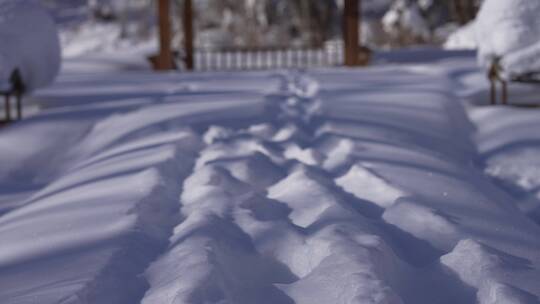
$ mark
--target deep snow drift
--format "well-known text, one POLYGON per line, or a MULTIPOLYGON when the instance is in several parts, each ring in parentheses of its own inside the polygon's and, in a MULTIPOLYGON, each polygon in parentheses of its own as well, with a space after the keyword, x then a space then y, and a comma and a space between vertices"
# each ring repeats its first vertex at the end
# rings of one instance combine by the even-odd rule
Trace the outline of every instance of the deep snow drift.
POLYGON ((0 130, 0 303, 195 303, 319 303, 462 304, 537 303, 540 292, 540 245, 538 219, 538 172, 521 170, 534 162, 539 145, 534 130, 538 110, 479 109, 461 104, 461 100, 481 101, 486 84, 482 72, 472 67, 474 57, 441 59, 435 64, 388 65, 360 70, 338 69, 229 73, 157 74, 147 72, 78 71, 70 62, 54 86, 37 92, 33 99, 45 106, 37 116, 0 130))

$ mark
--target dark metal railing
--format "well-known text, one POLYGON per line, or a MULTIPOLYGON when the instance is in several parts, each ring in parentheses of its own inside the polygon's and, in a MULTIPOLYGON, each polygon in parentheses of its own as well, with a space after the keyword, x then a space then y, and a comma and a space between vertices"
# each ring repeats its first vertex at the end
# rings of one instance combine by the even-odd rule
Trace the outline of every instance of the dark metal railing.
POLYGON ((21 95, 14 92, 10 90, 0 90, 0 96, 3 101, 4 115, 6 117, 0 118, 0 125, 8 123, 14 120, 18 120, 22 119, 22 104, 21 95), (12 105, 12 97, 15 97, 15 106, 12 105), (14 107, 16 112, 14 117, 12 114, 14 107))
POLYGON ((22 96, 26 88, 22 80, 21 75, 18 69, 17 69, 12 72, 10 77, 9 82, 4 84, 0 87, 0 96, 3 100, 5 118, 2 120, 0 117, 0 124, 6 124, 14 120, 22 120, 22 96), (14 107, 16 111, 16 116, 12 117, 12 97, 16 98, 14 107))

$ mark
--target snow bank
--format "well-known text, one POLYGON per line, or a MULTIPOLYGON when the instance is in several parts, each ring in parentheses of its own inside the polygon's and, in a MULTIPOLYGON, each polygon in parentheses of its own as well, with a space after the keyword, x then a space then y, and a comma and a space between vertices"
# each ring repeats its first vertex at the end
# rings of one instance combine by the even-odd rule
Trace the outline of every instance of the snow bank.
POLYGON ((467 49, 474 50, 478 48, 477 36, 476 31, 476 23, 477 22, 473 21, 459 28, 449 35, 444 44, 444 48, 450 50, 460 50, 467 49))
POLYGON ((516 197, 520 209, 532 219, 540 223, 540 164, 538 160, 538 153, 540 153, 540 135, 536 131, 540 126, 538 121, 539 111, 534 109, 514 109, 503 108, 499 109, 478 109, 472 112, 472 117, 479 129, 476 139, 482 160, 485 164, 485 172, 496 180, 510 193, 516 197))
MULTIPOLYGON (((528 48, 537 43, 540 38, 540 20, 538 16, 540 13, 540 2, 532 0, 513 0, 509 1, 485 0, 479 12, 475 23, 476 35, 478 43, 478 53, 480 65, 487 68, 495 58, 504 58, 511 56, 509 60, 503 62, 503 67, 507 77, 515 70, 520 71, 527 68, 526 65, 531 63, 532 58, 528 56, 538 54, 530 49, 524 53, 520 53, 523 49, 528 48), (520 52, 519 56, 516 52, 520 52)), ((535 65, 530 68, 536 68, 535 65)))
POLYGON ((189 167, 189 154, 180 152, 181 148, 165 144, 153 147, 149 144, 139 147, 142 151, 131 149, 112 158, 95 162, 63 176, 31 197, 25 205, 7 214, 0 219, 0 237, 3 242, 11 244, 9 250, 2 250, 0 257, 0 282, 4 287, 0 293, 0 300, 9 303, 33 303, 37 297, 41 303, 57 303, 61 301, 76 303, 98 302, 103 303, 131 303, 141 296, 145 283, 136 276, 159 251, 160 247, 166 243, 169 231, 175 221, 174 212, 176 208, 178 192, 170 183, 186 174, 189 167), (120 288, 123 293, 115 293, 120 288))
POLYGON ((57 75, 60 65, 60 48, 57 30, 52 18, 44 8, 34 0, 2 0, 0 4, 0 82, 7 82, 13 72, 18 69, 27 90, 32 91, 37 88, 45 86, 51 83, 57 75))
MULTIPOLYGON (((509 78, 513 78, 525 75, 531 73, 537 73, 540 69, 540 43, 537 43, 518 51, 510 53, 503 57, 501 61, 501 66, 503 70, 505 77, 509 78)), ((534 77, 538 78, 538 74, 534 77)))
MULTIPOLYGON (((434 265, 442 255, 443 265, 435 273, 443 277, 448 288, 462 284, 473 286, 478 294, 470 294, 462 287, 456 287, 455 292, 460 299, 448 303, 465 303, 477 301, 493 301, 489 294, 506 294, 505 299, 521 299, 521 294, 537 296, 540 291, 533 281, 538 277, 538 227, 518 210, 512 198, 490 183, 470 161, 478 159, 472 140, 473 131, 462 108, 453 101, 458 96, 422 95, 429 88, 441 93, 448 84, 431 69, 424 70, 419 67, 406 77, 394 77, 377 69, 382 78, 374 71, 355 71, 344 77, 330 71, 322 72, 314 76, 321 82, 322 116, 327 122, 317 131, 319 136, 344 138, 340 140, 328 140, 320 146, 325 153, 337 150, 337 143, 352 141, 355 148, 350 148, 351 143, 343 144, 336 158, 344 166, 337 170, 335 181, 357 197, 376 206, 371 214, 380 214, 389 231, 400 231, 410 237, 399 246, 399 256, 413 265, 434 265), (424 85, 420 88, 408 82, 415 78, 424 85), (424 81, 419 80, 422 74, 433 78, 424 81), (463 135, 458 136, 442 130, 452 130, 463 135), (490 281, 492 285, 484 286, 478 282, 490 281), (505 239, 495 235, 504 230, 505 239), (527 274, 521 271, 522 267, 532 270, 527 274), (353 169, 359 164, 363 170, 353 169), (467 243, 467 239, 472 240, 473 246, 467 243)), ((504 137, 510 139, 517 131, 501 119, 492 119, 493 127, 502 131, 498 136, 488 135, 481 151, 504 137)), ((524 132, 528 124, 528 134, 532 135, 535 129, 529 126, 536 114, 531 112, 528 122, 521 121, 524 132)), ((437 301, 414 300, 410 303, 432 303, 437 301)), ((405 303, 411 299, 399 293, 405 303)), ((508 117, 508 122, 521 120, 508 117)))

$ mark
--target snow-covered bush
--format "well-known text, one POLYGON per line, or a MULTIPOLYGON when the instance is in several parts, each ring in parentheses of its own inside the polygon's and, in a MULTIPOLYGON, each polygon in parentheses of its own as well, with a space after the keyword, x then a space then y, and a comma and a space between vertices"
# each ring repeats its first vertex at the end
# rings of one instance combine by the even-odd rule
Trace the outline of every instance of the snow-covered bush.
POLYGON ((524 72, 531 69, 540 69, 540 58, 538 58, 540 53, 540 1, 536 0, 486 0, 483 4, 477 18, 475 27, 478 44, 478 53, 480 66, 488 68, 495 58, 502 58, 501 65, 505 77, 511 76, 509 74, 524 72))
POLYGON ((60 65, 60 47, 56 27, 50 15, 37 1, 29 0, 0 0, 0 81, 4 86, 9 82, 14 71, 18 70, 27 91, 31 91, 37 88, 50 84, 58 73, 60 65))
POLYGON ((392 44, 401 46, 403 45, 421 43, 426 41, 430 38, 430 33, 427 22, 422 15, 420 6, 416 2, 407 0, 396 0, 389 11, 384 16, 382 20, 385 31, 391 36, 392 44))

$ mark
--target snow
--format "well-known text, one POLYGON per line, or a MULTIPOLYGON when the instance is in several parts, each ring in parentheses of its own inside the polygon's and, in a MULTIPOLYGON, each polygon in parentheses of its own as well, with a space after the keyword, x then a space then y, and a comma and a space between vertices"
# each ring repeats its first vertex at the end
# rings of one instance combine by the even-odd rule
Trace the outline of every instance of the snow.
MULTIPOLYGON (((145 283, 137 276, 165 245, 176 220, 181 181, 194 164, 197 153, 204 145, 202 137, 186 126, 186 122, 197 117, 196 121, 203 122, 205 111, 221 109, 225 121, 229 110, 239 120, 238 112, 226 99, 202 98, 189 102, 178 96, 168 96, 170 100, 161 102, 162 108, 155 111, 170 114, 162 117, 140 112, 141 106, 152 102, 154 98, 171 90, 163 85, 161 91, 154 90, 154 97, 142 97, 137 100, 118 99, 104 103, 99 101, 106 90, 111 97, 116 93, 124 94, 130 91, 129 80, 111 74, 105 82, 110 85, 96 91, 97 99, 81 104, 60 102, 41 115, 2 132, 2 232, 3 241, 14 244, 7 250, 2 250, 0 278, 2 289, 0 296, 2 303, 31 303, 38 297, 42 303, 54 303, 61 300, 109 303, 131 303, 143 295, 145 283), (25 141, 36 144, 36 148, 30 147, 25 141), (121 294, 114 295, 114 289, 122 290, 121 294), (12 202, 13 196, 21 198, 12 202)), ((82 90, 57 90, 61 86, 77 88, 77 77, 63 77, 53 89, 41 91, 41 99, 63 97, 66 101, 78 99, 82 90)), ((253 94, 247 92, 243 102, 236 91, 229 101, 240 104, 247 118, 264 109, 262 104, 252 101, 253 94)), ((171 76, 142 74, 147 82, 162 83, 171 76)), ((95 74, 95 80, 103 80, 104 74, 95 74)), ((86 75, 80 84, 88 82, 86 75)), ((218 119, 213 113, 209 118, 218 119)), ((187 96, 193 94, 187 89, 187 96)))
POLYGON ((537 157, 540 148, 538 135, 535 131, 538 127, 538 109, 533 109, 483 109, 474 111, 472 117, 481 130, 477 136, 479 150, 486 165, 485 172, 496 180, 504 188, 518 199, 518 206, 528 217, 540 223, 540 205, 539 200, 540 172, 537 157))
POLYGON ((416 237, 427 241, 432 246, 440 250, 448 251, 455 247, 460 239, 463 239, 463 234, 461 233, 458 225, 452 221, 452 218, 439 211, 432 209, 414 201, 414 199, 407 198, 403 198, 384 212, 383 219, 387 222, 394 225, 399 228, 410 233, 416 237))
POLYGON ((482 288, 478 294, 479 303, 484 304, 484 303, 497 304, 501 303, 518 304, 533 304, 538 303, 538 298, 519 289, 508 285, 497 283, 489 282, 491 283, 486 284, 486 287, 482 288))
POLYGON ((346 191, 361 199, 374 202, 383 208, 387 208, 393 205, 398 198, 407 196, 406 194, 390 185, 384 180, 372 173, 360 163, 354 164, 347 173, 336 180, 337 185, 341 186, 346 191))
POLYGON ((537 1, 523 0, 502 1, 492 0, 487 0, 482 3, 481 8, 475 20, 461 27, 449 36, 444 45, 445 49, 478 49, 478 64, 487 70, 495 60, 499 60, 501 71, 501 76, 506 79, 512 79, 524 75, 537 72, 540 68, 540 63, 538 59, 540 51, 540 45, 538 41, 540 37, 540 23, 537 17, 540 12, 540 6, 537 1))
POLYGON ((427 24, 421 13, 419 5, 416 2, 403 0, 397 0, 382 18, 382 23, 385 30, 388 34, 396 36, 403 35, 402 31, 404 30, 416 37, 427 39, 429 35, 429 29, 427 24))
POLYGON ((476 50, 478 47, 478 42, 476 34, 476 23, 477 22, 473 21, 461 27, 456 30, 451 34, 449 36, 444 44, 444 48, 450 50, 463 49, 467 49, 476 50))
POLYGON ((14 71, 18 68, 27 91, 31 91, 49 84, 53 81, 59 71, 60 63, 60 45, 57 30, 52 18, 49 14, 37 1, 29 0, 1 0, 0 5, 0 40, 3 44, 0 48, 0 86, 5 86, 14 71))
POLYGON ((503 58, 504 62, 502 66, 506 77, 510 76, 514 73, 519 73, 528 68, 536 69, 536 66, 528 66, 533 60, 530 55, 534 56, 537 52, 533 49, 529 49, 532 45, 537 43, 540 36, 540 22, 537 17, 540 12, 540 5, 539 1, 521 0, 504 1, 490 0, 485 0, 475 22, 476 35, 478 43, 479 61, 482 66, 488 67, 495 58, 503 58), (507 55, 510 59, 506 59, 507 55))
POLYGON ((501 66, 504 72, 504 76, 511 79, 524 75, 531 73, 537 73, 540 69, 540 61, 539 57, 540 53, 540 43, 536 43, 519 51, 508 54, 501 61, 501 66))
POLYGON ((537 303, 540 292, 540 216, 537 109, 481 108, 477 104, 487 103, 487 83, 472 53, 412 49, 384 55, 396 62, 359 69, 336 68, 246 72, 184 73, 153 73, 143 69, 126 71, 123 62, 138 60, 140 53, 122 54, 122 61, 92 54, 70 57, 54 85, 35 92, 29 101, 41 106, 35 115, 0 131, 0 244, 9 244, 0 251, 0 303, 13 303, 297 303, 378 304, 427 303, 537 303))

